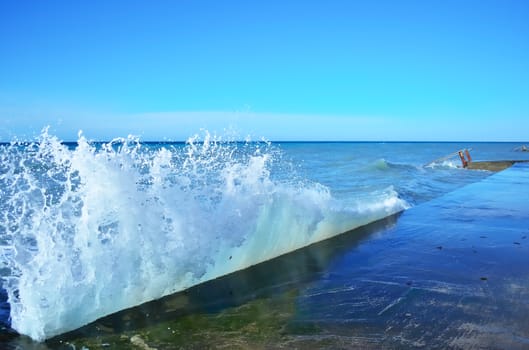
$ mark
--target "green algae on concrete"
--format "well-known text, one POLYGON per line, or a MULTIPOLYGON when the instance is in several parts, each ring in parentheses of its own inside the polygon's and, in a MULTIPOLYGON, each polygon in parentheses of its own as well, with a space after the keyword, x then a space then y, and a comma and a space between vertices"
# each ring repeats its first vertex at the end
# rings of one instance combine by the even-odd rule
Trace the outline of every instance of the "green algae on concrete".
POLYGON ((107 326, 95 325, 98 333, 88 337, 83 337, 60 342, 61 344, 48 344, 54 348, 61 348, 61 345, 68 346, 73 346, 77 349, 138 349, 142 350, 167 349, 257 349, 266 348, 268 344, 276 344, 281 341, 285 329, 295 310, 295 301, 298 294, 296 290, 292 290, 272 298, 263 298, 254 300, 239 306, 228 308, 220 312, 208 313, 194 313, 145 325, 145 327, 118 332, 107 326))
POLYGON ((525 160, 506 160, 504 161, 475 161, 469 162, 466 168, 472 170, 482 170, 493 171, 495 172, 504 170, 510 167, 516 163, 520 163, 529 162, 529 161, 525 160))
POLYGON ((469 162, 466 168, 472 170, 480 170, 495 171, 493 172, 504 170, 512 166, 515 162, 513 161, 480 161, 476 162, 469 162))

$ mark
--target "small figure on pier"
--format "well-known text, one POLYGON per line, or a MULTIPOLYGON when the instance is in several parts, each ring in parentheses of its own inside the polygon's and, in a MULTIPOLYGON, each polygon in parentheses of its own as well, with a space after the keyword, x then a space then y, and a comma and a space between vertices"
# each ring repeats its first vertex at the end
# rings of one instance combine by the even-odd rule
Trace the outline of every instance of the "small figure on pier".
POLYGON ((463 150, 460 150, 458 153, 462 163, 463 168, 466 168, 468 165, 472 160, 469 153, 468 149, 465 149, 463 154, 463 150), (466 159, 465 157, 466 154, 466 159))

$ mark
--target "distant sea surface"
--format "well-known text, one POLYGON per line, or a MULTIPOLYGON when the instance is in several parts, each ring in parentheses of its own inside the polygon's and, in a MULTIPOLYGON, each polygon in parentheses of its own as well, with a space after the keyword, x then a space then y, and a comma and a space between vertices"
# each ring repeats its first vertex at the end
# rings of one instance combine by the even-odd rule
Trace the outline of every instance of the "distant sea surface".
POLYGON ((492 172, 463 170, 455 151, 468 148, 474 160, 529 159, 529 152, 519 152, 520 143, 489 143, 319 142, 226 142, 212 137, 206 133, 185 143, 145 143, 133 138, 114 140, 108 143, 91 143, 82 137, 74 144, 65 144, 45 131, 34 144, 0 144, 0 273, 2 280, 2 321, 4 334, 12 334, 13 330, 38 342, 76 329, 107 315, 151 301, 251 266, 403 211, 490 176, 492 172))

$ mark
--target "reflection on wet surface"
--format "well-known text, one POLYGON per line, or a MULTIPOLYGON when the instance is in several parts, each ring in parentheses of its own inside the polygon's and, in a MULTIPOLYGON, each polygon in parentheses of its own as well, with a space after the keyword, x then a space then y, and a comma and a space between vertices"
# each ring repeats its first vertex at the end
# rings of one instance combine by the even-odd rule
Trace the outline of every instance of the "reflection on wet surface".
POLYGON ((438 199, 333 239, 151 303, 109 316, 83 328, 41 344, 33 343, 23 336, 8 341, 12 348, 37 349, 83 347, 94 349, 147 349, 260 348, 311 349, 325 348, 340 349, 360 348, 365 349, 395 348, 514 349, 529 348, 529 204, 529 165, 516 165, 510 169, 438 199))

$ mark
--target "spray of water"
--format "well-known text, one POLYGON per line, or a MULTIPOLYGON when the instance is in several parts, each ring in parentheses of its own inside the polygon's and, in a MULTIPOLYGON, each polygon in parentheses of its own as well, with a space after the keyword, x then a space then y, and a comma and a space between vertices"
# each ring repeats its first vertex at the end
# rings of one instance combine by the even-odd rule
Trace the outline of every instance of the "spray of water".
POLYGON ((67 147, 45 130, 34 144, 0 146, 0 263, 3 287, 7 290, 11 311, 11 325, 18 332, 40 340, 74 329, 111 313, 146 302, 275 257, 402 210, 407 206, 392 189, 376 194, 359 196, 358 201, 346 205, 335 200, 327 187, 297 178, 281 166, 280 152, 269 144, 220 142, 206 133, 202 140, 195 136, 182 146, 148 147, 132 137, 98 145, 89 142, 81 135, 75 148, 67 147))

